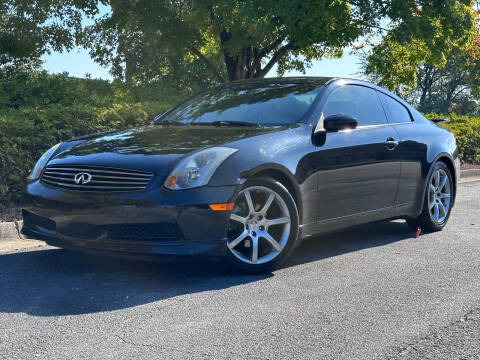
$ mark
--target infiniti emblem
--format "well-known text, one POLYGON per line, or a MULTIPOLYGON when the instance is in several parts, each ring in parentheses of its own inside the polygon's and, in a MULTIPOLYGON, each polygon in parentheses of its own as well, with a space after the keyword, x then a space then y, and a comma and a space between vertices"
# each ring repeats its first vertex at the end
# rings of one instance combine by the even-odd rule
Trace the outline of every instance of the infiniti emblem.
POLYGON ((76 184, 88 184, 91 180, 92 179, 92 175, 88 173, 84 172, 80 172, 82 173, 78 173, 74 176, 74 180, 76 184))

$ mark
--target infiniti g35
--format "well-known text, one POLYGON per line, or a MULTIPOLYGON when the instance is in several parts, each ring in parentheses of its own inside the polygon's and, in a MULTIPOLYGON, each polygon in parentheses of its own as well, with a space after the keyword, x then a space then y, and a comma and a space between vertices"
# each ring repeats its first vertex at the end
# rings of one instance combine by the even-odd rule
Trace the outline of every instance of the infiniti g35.
POLYGON ((440 231, 447 222, 454 203, 459 170, 458 150, 453 135, 425 117, 404 101, 386 90, 363 81, 333 78, 285 78, 233 82, 206 89, 154 119, 153 124, 128 130, 93 135, 64 142, 49 149, 38 161, 29 178, 28 188, 29 204, 24 210, 24 233, 63 248, 80 249, 106 254, 152 257, 190 255, 223 256, 233 264, 248 271, 269 271, 278 266, 291 254, 301 239, 349 226, 385 219, 406 219, 410 226, 428 231, 440 231))

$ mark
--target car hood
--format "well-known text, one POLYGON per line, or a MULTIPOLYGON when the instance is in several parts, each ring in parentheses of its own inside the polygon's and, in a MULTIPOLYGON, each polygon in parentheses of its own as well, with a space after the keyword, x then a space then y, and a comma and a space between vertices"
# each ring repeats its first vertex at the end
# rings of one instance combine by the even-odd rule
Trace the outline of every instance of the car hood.
POLYGON ((122 168, 127 168, 153 172, 157 174, 168 174, 172 169, 177 159, 187 153, 198 149, 225 144, 242 139, 275 131, 280 128, 223 127, 202 125, 203 126, 171 126, 151 125, 132 129, 95 135, 73 141, 74 145, 67 150, 59 153, 51 160, 49 164, 75 164, 108 166, 122 168))

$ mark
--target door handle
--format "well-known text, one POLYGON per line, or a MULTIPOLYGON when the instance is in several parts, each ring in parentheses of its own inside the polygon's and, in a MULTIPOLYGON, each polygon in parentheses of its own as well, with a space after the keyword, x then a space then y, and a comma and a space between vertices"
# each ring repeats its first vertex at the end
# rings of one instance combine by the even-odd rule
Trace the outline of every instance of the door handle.
POLYGON ((385 147, 389 150, 393 150, 399 145, 399 141, 396 140, 390 137, 388 138, 387 138, 385 142, 384 141, 385 147))

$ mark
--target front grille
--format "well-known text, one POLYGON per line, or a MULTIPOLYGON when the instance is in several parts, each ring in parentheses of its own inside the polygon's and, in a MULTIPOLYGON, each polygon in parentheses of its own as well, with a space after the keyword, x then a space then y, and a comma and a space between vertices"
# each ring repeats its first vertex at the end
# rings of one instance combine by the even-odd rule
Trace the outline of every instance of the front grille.
POLYGON ((87 223, 81 223, 73 222, 62 226, 58 229, 59 233, 68 237, 83 239, 96 239, 102 235, 105 231, 103 230, 101 226, 94 225, 87 223))
POLYGON ((126 169, 87 165, 48 165, 45 170, 42 176, 41 181, 45 184, 69 190, 79 191, 102 192, 123 192, 144 190, 153 177, 152 173, 126 169))
POLYGON ((108 225, 106 226, 108 233, 108 238, 120 240, 141 240, 169 241, 182 239, 182 235, 178 227, 175 223, 163 222, 157 223, 131 224, 122 224, 108 225))

